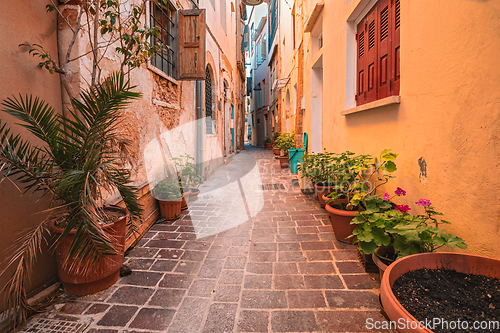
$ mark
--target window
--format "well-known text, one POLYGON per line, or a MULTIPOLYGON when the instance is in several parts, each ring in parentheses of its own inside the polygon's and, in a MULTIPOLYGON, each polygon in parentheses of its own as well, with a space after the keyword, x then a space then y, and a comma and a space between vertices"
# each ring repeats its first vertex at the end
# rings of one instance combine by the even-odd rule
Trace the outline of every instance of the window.
POLYGON ((213 113, 212 110, 212 84, 210 71, 208 67, 206 68, 205 77, 205 110, 206 134, 213 134, 212 117, 213 113))
POLYGON ((176 35, 175 28, 176 30, 175 19, 175 8, 168 2, 162 5, 151 1, 150 20, 152 26, 158 28, 159 32, 159 37, 152 36, 152 45, 162 45, 159 49, 151 58, 151 64, 170 77, 175 77, 176 72, 177 71, 175 57, 176 55, 174 51, 175 47, 175 40, 174 35, 176 35))
POLYGON ((357 39, 357 79, 356 104, 361 105, 394 95, 399 95, 400 81, 400 0, 379 0, 359 22, 357 26, 356 41, 357 39))

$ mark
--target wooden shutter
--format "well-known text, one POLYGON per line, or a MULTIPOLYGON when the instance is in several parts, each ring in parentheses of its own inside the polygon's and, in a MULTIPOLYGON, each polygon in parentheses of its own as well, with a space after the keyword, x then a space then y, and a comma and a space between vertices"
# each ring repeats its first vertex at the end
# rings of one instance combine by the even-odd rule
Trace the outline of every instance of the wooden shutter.
POLYGON ((179 65, 179 80, 203 80, 205 77, 205 16, 205 9, 195 9, 191 10, 179 10, 179 55, 178 59, 179 65))
POLYGON ((392 44, 391 51, 393 59, 391 69, 393 82, 391 82, 391 95, 399 95, 400 89, 400 0, 390 0, 394 3, 391 7, 392 15, 392 44))
POLYGON ((365 66, 367 70, 366 75, 366 103, 368 103, 377 100, 377 90, 378 56, 377 27, 378 23, 377 12, 377 5, 375 5, 366 16, 365 33, 365 44, 367 47, 365 51, 366 55, 366 64, 365 66))
POLYGON ((390 96, 390 82, 392 77, 391 64, 392 64, 391 47, 391 12, 390 4, 389 0, 379 0, 378 7, 379 5, 378 12, 379 24, 377 37, 379 45, 378 56, 378 100, 390 96))
POLYGON ((366 103, 366 66, 366 33, 365 29, 366 21, 366 17, 359 22, 357 29, 357 88, 357 92, 356 97, 357 105, 361 105, 366 103))

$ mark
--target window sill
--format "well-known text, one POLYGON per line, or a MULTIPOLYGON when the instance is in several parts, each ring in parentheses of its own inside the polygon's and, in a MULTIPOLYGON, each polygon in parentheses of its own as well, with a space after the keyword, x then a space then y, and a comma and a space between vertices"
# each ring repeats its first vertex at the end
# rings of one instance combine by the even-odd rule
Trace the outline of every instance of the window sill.
POLYGON ((389 105, 398 104, 400 104, 400 96, 392 96, 385 98, 359 106, 352 108, 344 110, 340 115, 345 116, 351 114, 365 111, 389 105))
POLYGON ((166 74, 162 71, 158 69, 152 65, 148 62, 147 64, 147 68, 151 71, 160 76, 166 79, 172 83, 176 85, 179 85, 179 82, 172 77, 166 74))

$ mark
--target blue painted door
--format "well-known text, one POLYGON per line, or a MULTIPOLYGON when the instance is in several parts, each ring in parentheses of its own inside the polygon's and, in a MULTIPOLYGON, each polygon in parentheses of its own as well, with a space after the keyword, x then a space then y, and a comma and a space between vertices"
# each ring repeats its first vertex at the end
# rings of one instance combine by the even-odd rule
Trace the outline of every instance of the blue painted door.
POLYGON ((232 151, 235 151, 235 142, 234 125, 234 106, 235 105, 231 104, 231 139, 232 151))

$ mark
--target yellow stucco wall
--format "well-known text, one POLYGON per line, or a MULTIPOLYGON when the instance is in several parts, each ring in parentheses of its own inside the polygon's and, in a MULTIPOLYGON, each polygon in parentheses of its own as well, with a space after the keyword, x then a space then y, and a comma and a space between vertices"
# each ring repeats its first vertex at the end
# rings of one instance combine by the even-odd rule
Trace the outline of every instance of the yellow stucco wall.
MULTIPOLYGON (((61 111, 61 92, 58 75, 51 75, 46 71, 36 67, 38 61, 29 55, 26 47, 18 47, 19 44, 29 42, 43 45, 51 54, 57 57, 56 15, 46 13, 45 6, 49 1, 35 1, 27 3, 14 0, 5 0, 0 2, 0 43, 1 47, 0 52, 0 101, 8 97, 29 94, 38 96, 50 104, 59 112, 61 111)), ((5 250, 9 248, 17 237, 22 233, 38 224, 45 216, 39 212, 48 208, 48 198, 40 200, 40 195, 23 194, 8 180, 4 180, 0 185, 0 243, 1 263, 6 257, 5 250)), ((55 260, 45 246, 44 255, 39 255, 30 281, 26 281, 28 290, 38 287, 56 276, 55 260)), ((10 125, 15 123, 14 118, 0 111, 0 119, 10 125)), ((16 133, 22 133, 24 137, 35 138, 17 126, 12 126, 12 130, 16 133)), ((6 285, 12 269, 5 275, 0 277, 0 287, 6 285)), ((4 311, 3 294, 0 294, 0 312, 4 311)), ((6 267, 4 262, 0 267, 0 272, 6 267)))
MULTIPOLYGON (((500 2, 459 0, 453 2, 426 0, 413 1, 401 0, 401 103, 342 116, 341 112, 349 105, 349 82, 346 78, 348 61, 347 19, 355 6, 369 1, 352 0, 348 1, 326 1, 322 14, 327 18, 323 23, 324 83, 323 124, 311 124, 311 37, 306 33, 304 40, 306 46, 305 85, 306 109, 304 123, 305 131, 309 132, 318 126, 323 126, 323 147, 334 152, 349 150, 360 154, 369 153, 375 155, 387 147, 400 154, 396 161, 398 166, 397 178, 390 181, 385 191, 393 191, 398 185, 407 191, 407 197, 399 198, 401 203, 410 204, 413 213, 422 211, 412 203, 420 198, 428 198, 451 224, 446 229, 465 239, 469 246, 466 252, 500 258, 500 178, 498 174, 500 159, 500 66, 498 62, 500 51, 500 2), (428 181, 419 180, 420 168, 418 162, 421 157, 427 162, 428 181)), ((315 1, 308 1, 309 14, 315 1)))

